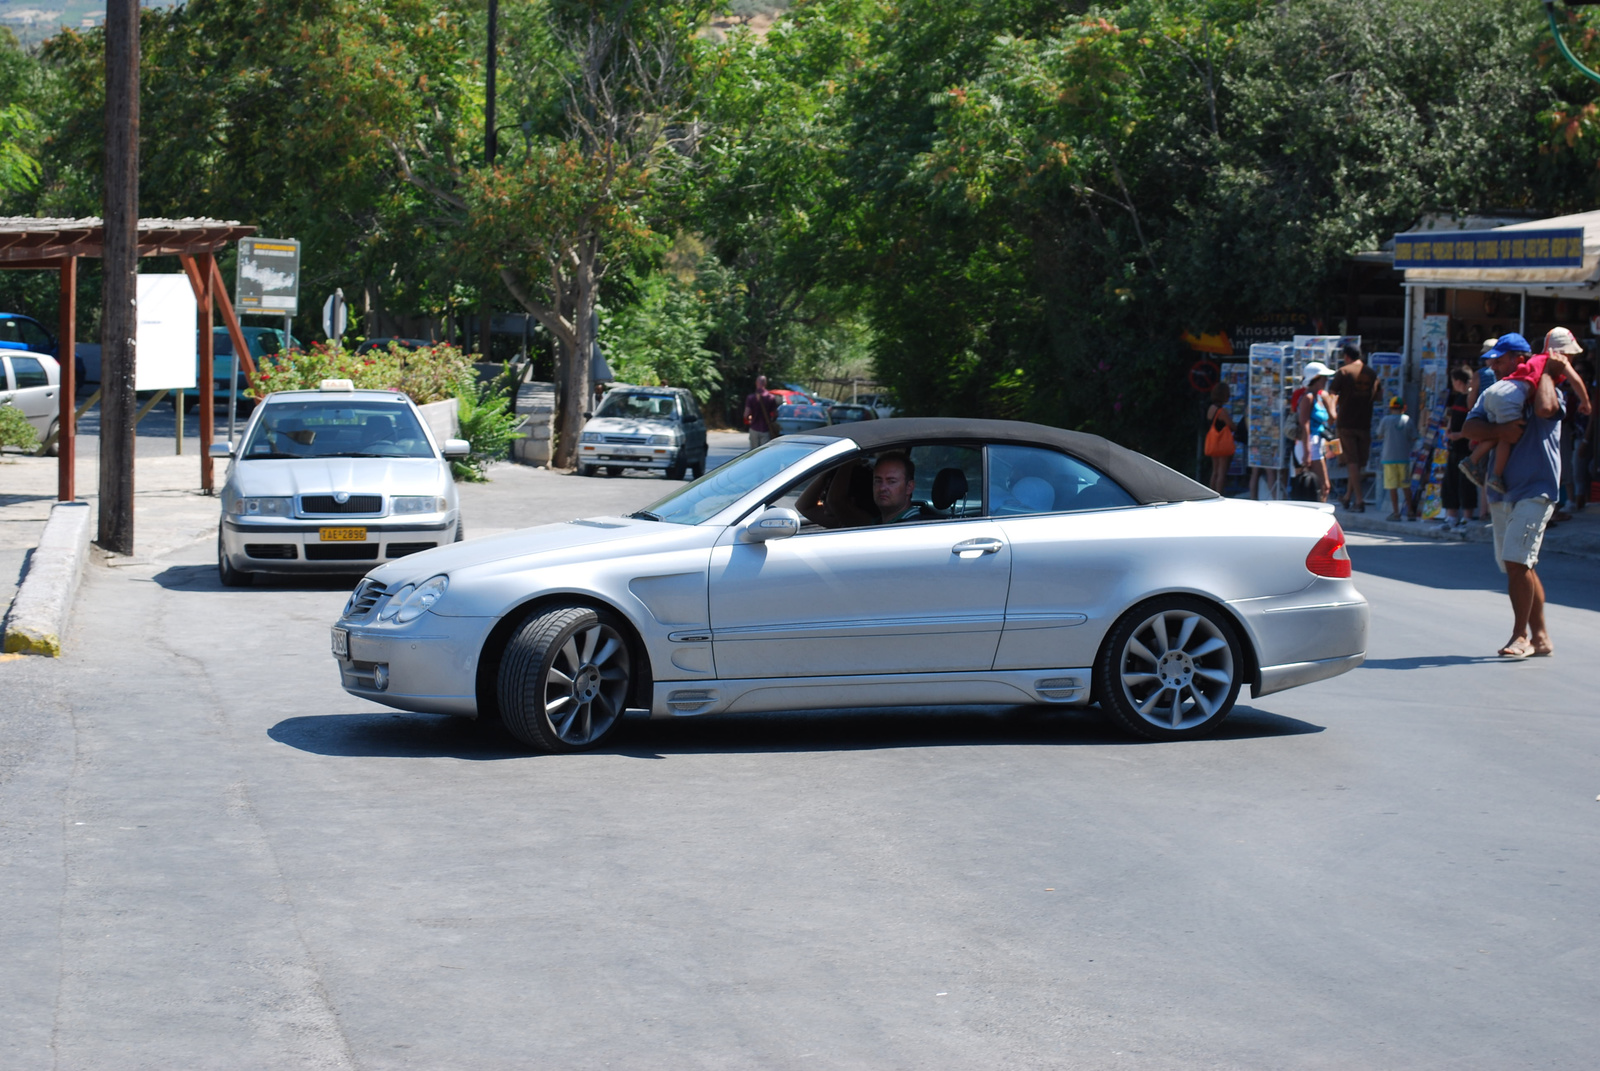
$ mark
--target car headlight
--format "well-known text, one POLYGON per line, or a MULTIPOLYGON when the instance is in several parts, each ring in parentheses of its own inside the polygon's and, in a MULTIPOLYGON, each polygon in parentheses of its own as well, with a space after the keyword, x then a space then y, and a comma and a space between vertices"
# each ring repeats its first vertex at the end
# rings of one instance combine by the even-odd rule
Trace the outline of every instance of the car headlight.
POLYGON ((391 499, 391 513, 396 514, 413 514, 441 512, 447 510, 447 502, 443 497, 429 496, 396 496, 391 499))
POLYGON ((678 433, 657 434, 651 435, 648 440, 650 445, 677 445, 679 438, 678 433))
POLYGON ((582 432, 580 436, 580 442, 589 443, 599 443, 603 441, 601 434, 596 432, 582 432))
POLYGON ((293 497, 245 497, 231 494, 225 504, 226 511, 232 516, 254 516, 291 517, 294 513, 293 497))
POLYGON ((392 620, 401 625, 417 619, 441 598, 448 586, 448 576, 438 575, 418 585, 406 585, 394 593, 378 616, 378 620, 392 620))

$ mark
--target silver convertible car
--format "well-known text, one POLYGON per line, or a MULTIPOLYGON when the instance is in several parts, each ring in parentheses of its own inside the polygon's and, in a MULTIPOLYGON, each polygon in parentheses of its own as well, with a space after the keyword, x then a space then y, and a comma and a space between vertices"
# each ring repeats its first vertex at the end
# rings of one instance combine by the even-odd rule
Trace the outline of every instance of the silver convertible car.
POLYGON ((731 712, 944 704, 1098 704, 1124 729, 1161 741, 1209 734, 1228 715, 1244 683, 1256 697, 1345 673, 1364 659, 1369 607, 1353 585, 1343 533, 1327 512, 1309 505, 1228 500, 1154 461, 1095 436, 1011 421, 888 418, 774 439, 630 516, 598 517, 528 529, 422 553, 374 569, 356 587, 331 635, 345 690, 400 709, 500 719, 519 740, 542 751, 574 751, 602 743, 629 707, 662 717, 731 712))

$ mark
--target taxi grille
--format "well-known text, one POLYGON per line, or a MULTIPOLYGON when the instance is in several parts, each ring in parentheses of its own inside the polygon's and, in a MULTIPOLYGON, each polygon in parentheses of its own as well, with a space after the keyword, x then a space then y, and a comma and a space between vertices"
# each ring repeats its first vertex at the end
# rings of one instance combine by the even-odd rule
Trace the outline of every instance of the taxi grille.
POLYGON ((311 544, 304 546, 306 560, 321 560, 325 561, 340 560, 377 560, 380 545, 376 543, 333 543, 329 544, 311 544))
POLYGON ((339 504, 331 493, 318 495, 302 495, 300 501, 302 514, 376 514, 381 513, 383 505, 382 495, 350 495, 346 502, 339 504))

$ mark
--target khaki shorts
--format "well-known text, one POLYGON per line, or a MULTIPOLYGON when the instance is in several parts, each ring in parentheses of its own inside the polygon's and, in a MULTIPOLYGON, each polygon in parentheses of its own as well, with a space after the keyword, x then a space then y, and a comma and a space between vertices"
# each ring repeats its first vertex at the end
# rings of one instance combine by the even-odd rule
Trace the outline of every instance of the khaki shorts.
POLYGON ((1502 573, 1506 572, 1506 562, 1513 562, 1531 569, 1536 566, 1546 526, 1554 511, 1554 504, 1548 496, 1539 496, 1514 502, 1490 502, 1490 512, 1493 529, 1496 561, 1502 573))
POLYGON ((1408 472, 1410 467, 1408 463, 1383 463, 1383 485, 1385 490, 1401 490, 1406 488, 1408 483, 1408 472))

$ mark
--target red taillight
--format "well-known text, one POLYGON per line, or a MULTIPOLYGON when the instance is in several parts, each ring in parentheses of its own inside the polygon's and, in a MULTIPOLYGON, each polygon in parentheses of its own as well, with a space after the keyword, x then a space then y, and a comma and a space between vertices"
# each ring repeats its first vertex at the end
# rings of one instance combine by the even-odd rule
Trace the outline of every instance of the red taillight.
POLYGON ((1352 565, 1346 546, 1344 533, 1336 521, 1325 535, 1320 539, 1308 554, 1305 562, 1307 569, 1315 575, 1331 578, 1349 578, 1352 574, 1352 565))

